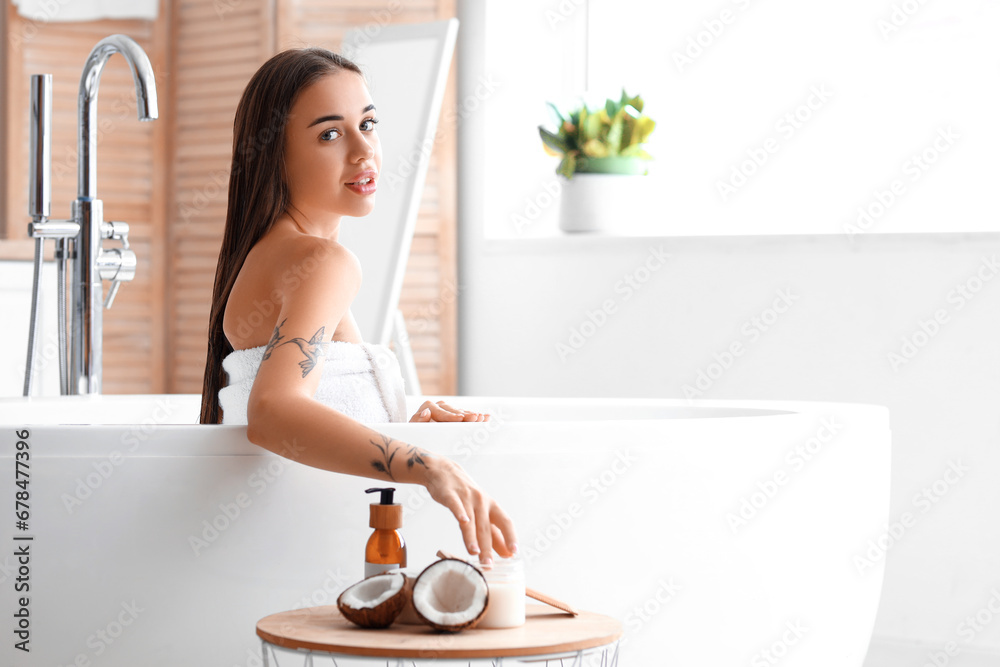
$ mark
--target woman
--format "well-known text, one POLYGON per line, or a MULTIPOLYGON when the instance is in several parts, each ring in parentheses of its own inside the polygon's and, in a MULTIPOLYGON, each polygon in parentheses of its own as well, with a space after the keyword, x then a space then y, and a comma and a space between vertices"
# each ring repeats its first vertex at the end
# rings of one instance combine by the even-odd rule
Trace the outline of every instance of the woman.
MULTIPOLYGON (((287 50, 269 59, 249 81, 236 111, 227 218, 217 270, 209 326, 209 346, 202 400, 201 423, 221 423, 223 412, 245 415, 248 440, 271 451, 321 469, 399 483, 423 484, 433 499, 448 508, 458 520, 468 552, 490 563, 493 548, 504 558, 517 551, 513 523, 493 499, 479 487, 456 462, 376 432, 351 415, 317 399, 317 390, 333 381, 323 367, 333 353, 356 361, 375 347, 364 344, 349 309, 362 281, 358 259, 337 241, 341 216, 361 217, 372 211, 382 159, 375 110, 361 71, 353 62, 322 48, 287 50), (231 368, 250 359, 252 368, 240 385, 249 390, 240 398, 237 385, 227 396, 225 361, 231 368)), ((409 421, 484 421, 490 416, 456 409, 446 403, 426 401, 409 421)), ((397 365, 395 373, 382 373, 382 381, 397 380, 396 396, 402 392, 397 365)), ((369 355, 370 375, 378 378, 377 366, 369 355)), ((384 388, 370 395, 387 395, 384 388)))

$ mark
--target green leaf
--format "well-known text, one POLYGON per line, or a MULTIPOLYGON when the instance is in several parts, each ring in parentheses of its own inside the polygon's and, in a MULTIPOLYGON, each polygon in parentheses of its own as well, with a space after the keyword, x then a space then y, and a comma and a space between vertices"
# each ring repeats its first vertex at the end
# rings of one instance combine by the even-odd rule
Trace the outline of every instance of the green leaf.
POLYGON ((619 146, 619 151, 633 143, 633 131, 635 124, 635 118, 625 112, 622 116, 622 134, 619 146))
POLYGON ((556 170, 557 174, 561 175, 570 180, 575 170, 576 162, 576 153, 567 153, 560 162, 556 170))
POLYGON ((624 120, 623 114, 618 114, 613 119, 606 138, 608 154, 613 155, 618 154, 622 143, 624 120))
POLYGON ((539 127, 539 132, 544 145, 547 146, 557 153, 562 154, 568 152, 570 149, 564 138, 556 135, 540 126, 539 127))
POLYGON ((603 124, 602 119, 600 114, 590 114, 587 117, 582 126, 583 132, 582 138, 585 139, 583 143, 600 137, 603 124))
POLYGON ((619 107, 613 100, 607 99, 605 106, 605 110, 607 115, 609 119, 613 119, 618 111, 619 107))

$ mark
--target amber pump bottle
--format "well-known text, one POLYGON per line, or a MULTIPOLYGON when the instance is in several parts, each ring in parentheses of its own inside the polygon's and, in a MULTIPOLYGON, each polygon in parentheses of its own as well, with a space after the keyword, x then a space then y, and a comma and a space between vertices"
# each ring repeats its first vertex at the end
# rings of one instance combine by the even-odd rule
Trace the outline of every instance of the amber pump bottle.
POLYGON ((367 543, 365 553, 365 577, 398 568, 405 568, 407 564, 406 545, 398 529, 402 527, 402 506, 393 502, 394 488, 368 488, 365 493, 380 492, 380 502, 370 504, 370 527, 375 528, 367 543))

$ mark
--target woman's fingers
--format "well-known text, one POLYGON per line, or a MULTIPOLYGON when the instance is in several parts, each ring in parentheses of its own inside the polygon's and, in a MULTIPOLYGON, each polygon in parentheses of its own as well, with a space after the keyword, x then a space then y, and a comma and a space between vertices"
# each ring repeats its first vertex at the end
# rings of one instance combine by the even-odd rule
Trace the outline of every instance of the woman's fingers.
POLYGON ((494 547, 504 557, 511 555, 514 537, 513 526, 509 518, 490 496, 480 489, 460 465, 446 458, 441 458, 442 468, 427 487, 432 498, 449 509, 458 521, 468 554, 479 555, 479 560, 484 563, 492 561, 494 547))
POLYGON ((491 526, 494 536, 494 547, 502 557, 509 557, 517 553, 517 539, 514 528, 513 522, 507 514, 494 502, 490 516, 491 526), (499 539, 496 538, 499 533, 499 539))
POLYGON ((458 418, 453 413, 430 401, 425 401, 418 409, 410 421, 456 421, 458 418))
POLYGON ((490 510, 487 498, 481 493, 477 493, 474 501, 475 505, 475 519, 476 521, 475 532, 478 542, 479 554, 479 559, 481 563, 488 563, 492 562, 493 545, 492 544, 492 529, 490 519, 490 510))
POLYGON ((467 551, 471 554, 479 554, 478 543, 476 537, 476 524, 471 518, 475 516, 456 494, 452 494, 445 500, 442 503, 451 510, 459 525, 467 551))
POLYGON ((489 417, 489 413, 481 413, 473 411, 457 409, 448 404, 443 401, 438 401, 438 405, 444 409, 460 417, 464 421, 486 421, 489 417))
POLYGON ((502 558, 508 558, 512 556, 513 552, 507 543, 499 527, 491 523, 492 541, 493 548, 502 558))
POLYGON ((409 421, 412 422, 426 422, 431 420, 431 412, 430 408, 423 408, 423 407, 417 411, 409 421))
POLYGON ((457 409, 442 400, 435 403, 430 401, 425 401, 420 407, 415 415, 411 418, 410 422, 423 421, 448 421, 455 422, 459 421, 470 422, 477 422, 489 420, 489 414, 466 410, 457 409), (429 413, 425 416, 423 412, 429 410, 429 413))
POLYGON ((437 405, 438 405, 442 413, 446 415, 448 419, 455 421, 473 421, 476 419, 468 419, 469 412, 456 409, 443 401, 438 401, 437 405))

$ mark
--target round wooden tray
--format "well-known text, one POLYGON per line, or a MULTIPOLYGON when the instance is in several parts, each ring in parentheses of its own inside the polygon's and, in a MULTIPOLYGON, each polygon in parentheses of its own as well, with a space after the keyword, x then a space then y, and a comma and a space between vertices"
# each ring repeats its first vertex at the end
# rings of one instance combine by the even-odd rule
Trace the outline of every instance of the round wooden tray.
POLYGON ((544 605, 528 604, 526 608, 526 623, 522 627, 499 629, 468 629, 455 634, 439 633, 426 626, 394 624, 386 629, 363 629, 347 621, 335 605, 322 606, 281 612, 264 617, 257 623, 256 634, 270 644, 291 649, 302 649, 356 656, 417 658, 431 659, 535 656, 576 652, 613 643, 622 636, 622 624, 614 618, 584 611, 576 617, 544 605))

